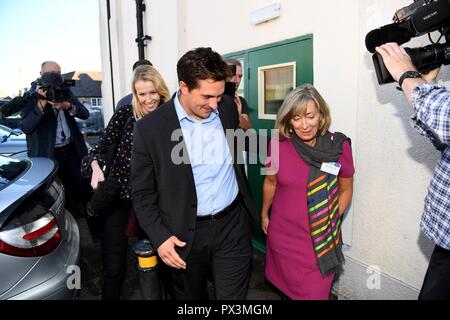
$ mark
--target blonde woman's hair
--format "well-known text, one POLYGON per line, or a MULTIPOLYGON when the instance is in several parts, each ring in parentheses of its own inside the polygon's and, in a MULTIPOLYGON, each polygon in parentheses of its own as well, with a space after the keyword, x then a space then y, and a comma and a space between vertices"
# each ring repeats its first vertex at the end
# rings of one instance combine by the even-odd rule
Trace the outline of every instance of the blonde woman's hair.
POLYGON ((291 120, 298 115, 306 115, 307 105, 309 101, 313 101, 315 103, 320 115, 320 120, 318 134, 322 136, 328 131, 331 125, 331 120, 330 111, 328 105, 316 89, 310 84, 304 84, 291 91, 285 99, 277 115, 275 128, 279 130, 279 140, 285 140, 291 137, 291 120))
POLYGON ((132 92, 133 96, 132 100, 133 114, 136 120, 142 118, 145 114, 144 109, 138 99, 136 90, 135 86, 136 82, 140 80, 147 81, 152 81, 155 88, 158 93, 161 97, 160 105, 166 102, 170 99, 170 96, 168 88, 164 80, 159 72, 153 67, 149 65, 141 65, 134 70, 132 82, 132 92))

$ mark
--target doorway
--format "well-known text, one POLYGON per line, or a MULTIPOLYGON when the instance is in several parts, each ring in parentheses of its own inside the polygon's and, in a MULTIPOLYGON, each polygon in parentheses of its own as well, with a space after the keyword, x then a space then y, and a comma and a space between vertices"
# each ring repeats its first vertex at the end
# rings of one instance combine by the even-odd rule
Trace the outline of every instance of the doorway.
MULTIPOLYGON (((244 95, 249 105, 249 117, 255 130, 265 129, 269 131, 274 128, 276 115, 285 97, 291 90, 304 83, 313 83, 313 35, 304 36, 225 55, 224 59, 239 59, 243 66, 243 80, 238 91, 244 95)), ((260 173, 261 165, 248 165, 248 176, 252 191, 258 210, 261 210, 262 202, 262 186, 264 178, 260 173)), ((265 252, 265 237, 258 222, 253 224, 253 244, 256 249, 265 252)))

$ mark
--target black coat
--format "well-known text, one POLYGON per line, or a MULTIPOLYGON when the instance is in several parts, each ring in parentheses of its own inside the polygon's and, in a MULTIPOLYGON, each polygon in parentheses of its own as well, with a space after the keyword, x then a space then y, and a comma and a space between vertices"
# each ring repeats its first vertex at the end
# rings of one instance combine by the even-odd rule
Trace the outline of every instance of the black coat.
MULTIPOLYGON (((172 99, 142 119, 135 123, 131 169, 131 184, 133 204, 140 226, 144 230, 156 249, 169 238, 174 235, 179 239, 187 243, 185 248, 175 248, 182 259, 186 259, 191 249, 195 232, 197 211, 197 197, 191 164, 174 164, 171 159, 171 152, 181 141, 171 141, 171 136, 174 130, 181 128, 177 115, 173 99, 172 99)), ((234 164, 234 168, 241 195, 248 212, 254 219, 259 220, 259 215, 251 196, 250 189, 243 165, 234 164)), ((224 129, 238 129, 238 113, 231 98, 223 96, 218 109, 221 122, 224 129)), ((234 159, 243 153, 234 151, 232 155, 234 159)))
MULTIPOLYGON (((20 127, 23 132, 27 135, 28 152, 28 156, 33 157, 43 157, 54 158, 54 151, 56 135, 57 119, 52 107, 48 102, 43 113, 37 105, 37 98, 31 98, 24 107, 21 113, 22 120, 20 127)), ((87 148, 82 134, 78 126, 74 117, 77 117, 83 120, 89 118, 89 112, 83 104, 78 101, 73 95, 70 102, 75 105, 77 109, 75 116, 71 116, 68 111, 63 111, 71 133, 71 137, 76 149, 79 161, 87 155, 87 148)))

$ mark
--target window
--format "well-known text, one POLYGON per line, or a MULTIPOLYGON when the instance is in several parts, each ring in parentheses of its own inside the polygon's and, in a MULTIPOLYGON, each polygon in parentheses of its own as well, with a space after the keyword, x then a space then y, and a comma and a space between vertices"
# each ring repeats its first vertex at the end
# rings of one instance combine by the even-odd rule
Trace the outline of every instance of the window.
POLYGON ((14 180, 24 173, 28 166, 27 161, 4 157, 5 156, 0 156, 0 190, 4 189, 7 186, 14 180))
POLYGON ((102 98, 91 98, 91 106, 94 107, 101 107, 102 105, 102 98))
POLYGON ((258 69, 258 115, 259 119, 276 120, 276 116, 281 105, 286 96, 295 88, 296 78, 296 62, 289 62, 289 63, 260 67, 258 69))

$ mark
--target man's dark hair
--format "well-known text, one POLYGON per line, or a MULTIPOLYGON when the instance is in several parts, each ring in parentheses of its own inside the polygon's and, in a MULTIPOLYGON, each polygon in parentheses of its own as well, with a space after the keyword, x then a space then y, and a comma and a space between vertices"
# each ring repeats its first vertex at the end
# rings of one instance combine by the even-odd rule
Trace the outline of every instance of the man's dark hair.
POLYGON ((143 59, 141 59, 137 61, 133 64, 133 72, 138 66, 145 65, 153 66, 153 65, 149 60, 143 59))
POLYGON ((211 79, 215 81, 226 81, 226 79, 232 77, 231 71, 228 66, 223 60, 221 56, 210 48, 205 48, 201 47, 190 51, 183 55, 178 62, 177 67, 178 80, 185 82, 190 91, 198 87, 198 81, 201 80, 211 79))
POLYGON ((224 61, 229 65, 233 65, 242 67, 242 63, 237 59, 228 59, 224 61))

